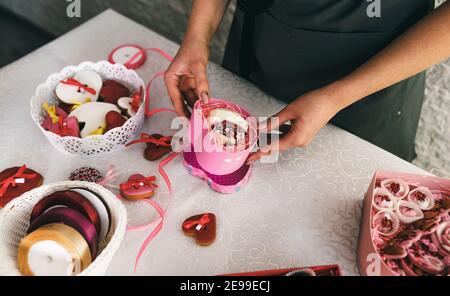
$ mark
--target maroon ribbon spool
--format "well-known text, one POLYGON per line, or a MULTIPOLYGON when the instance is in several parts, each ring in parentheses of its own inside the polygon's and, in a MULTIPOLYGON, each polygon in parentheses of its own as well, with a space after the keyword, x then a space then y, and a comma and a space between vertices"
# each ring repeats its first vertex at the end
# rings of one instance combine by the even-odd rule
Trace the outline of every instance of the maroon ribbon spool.
POLYGON ((61 223, 71 227, 78 231, 84 238, 88 244, 93 260, 96 256, 98 251, 98 234, 96 230, 94 225, 86 218, 80 213, 75 210, 68 208, 55 208, 48 211, 36 219, 30 226, 27 233, 30 233, 45 225, 56 223, 61 223))
POLYGON ((32 224, 36 219, 42 215, 51 208, 59 206, 63 206, 77 211, 82 214, 91 221, 95 228, 98 234, 100 232, 101 226, 99 214, 91 202, 82 195, 76 192, 70 191, 59 191, 53 193, 46 197, 40 200, 35 206, 32 211, 30 219, 30 224, 32 224))

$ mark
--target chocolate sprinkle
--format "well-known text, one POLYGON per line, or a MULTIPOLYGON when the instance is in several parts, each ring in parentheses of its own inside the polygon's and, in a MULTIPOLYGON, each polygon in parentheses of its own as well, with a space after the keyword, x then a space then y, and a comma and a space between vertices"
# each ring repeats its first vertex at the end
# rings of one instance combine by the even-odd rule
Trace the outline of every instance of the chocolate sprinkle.
POLYGON ((84 167, 73 171, 70 175, 69 180, 72 181, 84 181, 94 183, 96 183, 102 180, 102 178, 103 178, 101 174, 97 169, 88 167, 84 167))

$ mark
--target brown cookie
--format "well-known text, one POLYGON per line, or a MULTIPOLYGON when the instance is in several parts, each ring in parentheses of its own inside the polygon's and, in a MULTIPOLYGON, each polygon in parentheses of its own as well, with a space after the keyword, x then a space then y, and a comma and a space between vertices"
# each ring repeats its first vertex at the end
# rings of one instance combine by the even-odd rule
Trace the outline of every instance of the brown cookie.
POLYGON ((203 246, 208 246, 212 244, 215 240, 216 236, 216 218, 214 214, 210 213, 206 213, 199 215, 193 216, 185 220, 182 225, 182 229, 185 235, 189 236, 194 237, 198 245, 203 246))
POLYGON ((123 97, 128 97, 130 96, 130 92, 128 88, 120 83, 116 81, 112 80, 107 80, 103 82, 103 86, 101 90, 99 95, 100 101, 116 105, 119 99, 123 97))
POLYGON ((172 151, 171 143, 172 137, 165 137, 159 134, 155 134, 153 135, 149 136, 155 140, 147 143, 147 147, 144 152, 144 158, 150 161, 155 161, 159 159, 172 151))
POLYGON ((124 116, 119 113, 115 111, 111 111, 106 115, 105 119, 106 125, 105 133, 115 128, 121 127, 125 124, 127 120, 124 116))
POLYGON ((43 177, 38 173, 30 169, 25 166, 21 167, 15 167, 7 169, 0 173, 0 208, 2 208, 8 203, 14 199, 29 191, 42 185, 43 181, 43 177))

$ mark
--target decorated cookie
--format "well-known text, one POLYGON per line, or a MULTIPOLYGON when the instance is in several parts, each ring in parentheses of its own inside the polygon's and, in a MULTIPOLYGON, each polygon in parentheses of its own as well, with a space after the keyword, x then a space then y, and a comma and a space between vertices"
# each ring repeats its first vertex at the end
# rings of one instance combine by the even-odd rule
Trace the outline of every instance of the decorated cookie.
POLYGON ((131 117, 135 116, 139 109, 142 101, 143 99, 142 97, 144 92, 142 88, 131 97, 123 97, 119 99, 117 103, 120 108, 122 109, 131 117))
POLYGON ((155 192, 154 190, 159 187, 154 183, 156 181, 156 177, 152 176, 148 177, 143 177, 145 176, 138 174, 130 176, 127 182, 121 184, 120 187, 121 195, 125 198, 129 200, 138 200, 145 199, 149 198, 153 196, 155 192))
POLYGON ((109 112, 108 112, 105 118, 106 123, 106 127, 105 132, 107 132, 115 128, 117 128, 121 127, 125 124, 127 120, 124 116, 119 113, 115 111, 111 111, 109 112))
POLYGON ((185 235, 194 237, 197 243, 202 246, 208 246, 212 244, 215 240, 216 236, 216 218, 214 214, 210 213, 198 215, 188 218, 182 225, 182 229, 185 235))
POLYGON ((70 174, 69 179, 71 181, 84 181, 93 183, 97 183, 103 179, 102 175, 97 169, 89 167, 85 167, 77 169, 70 174))
POLYGON ((238 113, 227 109, 219 108, 211 111, 207 120, 207 121, 214 136, 217 145, 222 147, 223 146, 230 148, 234 150, 240 147, 245 147, 245 143, 246 137, 249 127, 248 122, 238 113))
POLYGON ((28 168, 25 165, 21 167, 16 167, 7 169, 0 173, 0 208, 2 208, 8 203, 14 199, 31 190, 42 185, 43 181, 43 177, 38 173, 28 168))
POLYGON ((159 159, 172 151, 171 143, 172 139, 172 137, 165 137, 159 134, 155 134, 153 135, 142 135, 142 137, 148 140, 147 144, 147 148, 145 149, 144 154, 145 159, 149 160, 150 161, 155 161, 159 159))
POLYGON ((128 88, 120 83, 114 80, 107 80, 103 82, 103 86, 100 92, 99 99, 103 101, 104 102, 112 104, 117 104, 118 100, 123 97, 128 97, 130 96, 130 92, 128 88))
POLYGON ((103 135, 106 128, 105 118, 109 111, 115 111, 121 113, 117 106, 111 104, 105 103, 93 102, 91 103, 84 104, 72 112, 69 116, 73 116, 77 118, 79 123, 84 123, 84 127, 83 127, 80 132, 82 138, 94 135, 103 135))
POLYGON ((88 102, 94 102, 98 99, 100 91, 102 87, 103 83, 101 76, 97 73, 93 71, 87 70, 78 72, 74 77, 61 81, 57 86, 55 92, 57 97, 63 102, 67 104, 80 104, 88 102))

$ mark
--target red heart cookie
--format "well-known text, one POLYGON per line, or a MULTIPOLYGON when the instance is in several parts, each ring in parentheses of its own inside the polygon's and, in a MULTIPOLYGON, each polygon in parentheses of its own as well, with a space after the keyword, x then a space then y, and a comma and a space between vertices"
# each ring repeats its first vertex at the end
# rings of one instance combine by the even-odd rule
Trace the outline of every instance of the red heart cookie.
POLYGON ((7 169, 0 173, 0 208, 2 208, 8 203, 14 199, 31 190, 42 185, 43 181, 43 177, 39 174, 31 169, 28 169, 25 165, 21 167, 15 167, 7 169))
POLYGON ((127 120, 124 116, 119 113, 115 111, 111 111, 107 113, 106 118, 105 116, 106 126, 105 133, 115 128, 117 128, 121 127, 125 124, 127 120))
POLYGON ((125 198, 129 200, 140 200, 149 198, 153 196, 155 192, 154 190, 159 187, 153 183, 157 180, 155 176, 145 177, 139 174, 135 174, 130 177, 127 182, 120 184, 121 195, 125 198))
MULTIPOLYGON (((147 148, 145 149, 144 154, 145 159, 149 160, 150 161, 155 161, 159 159, 165 155, 171 152, 172 152, 171 141, 172 141, 172 137, 165 137, 159 134, 155 134, 150 136, 147 135, 147 148)), ((143 135, 143 138, 146 137, 146 135, 143 135)))
POLYGON ((128 88, 120 83, 116 81, 112 80, 107 80, 103 82, 103 86, 100 92, 99 96, 102 101, 108 103, 113 104, 117 104, 118 100, 123 97, 128 97, 130 96, 130 92, 128 88))
POLYGON ((216 236, 216 218, 214 214, 210 213, 204 213, 206 214, 197 215, 189 218, 184 221, 182 225, 182 229, 185 235, 189 236, 194 237, 198 245, 203 246, 208 246, 212 244, 215 240, 216 236))

